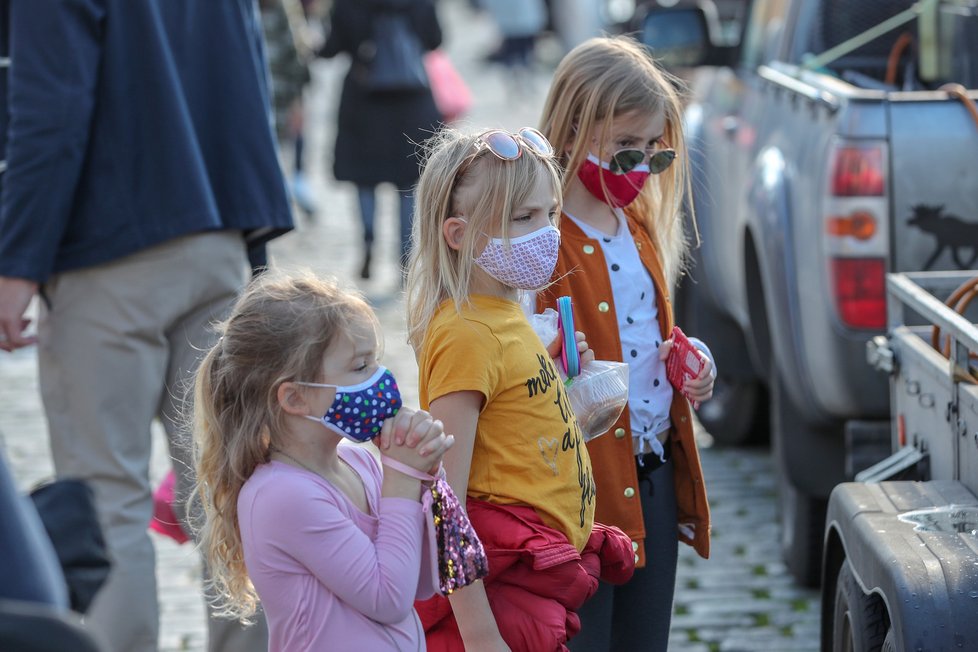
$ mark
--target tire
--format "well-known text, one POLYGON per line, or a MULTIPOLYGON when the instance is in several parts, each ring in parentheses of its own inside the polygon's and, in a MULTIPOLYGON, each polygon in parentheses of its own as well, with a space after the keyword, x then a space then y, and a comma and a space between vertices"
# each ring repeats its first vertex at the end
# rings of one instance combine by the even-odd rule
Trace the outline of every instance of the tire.
POLYGON ((881 652, 897 652, 896 635, 891 625, 887 632, 881 648, 881 652))
MULTIPOLYGON (((784 462, 789 456, 782 450, 786 442, 803 441, 842 446, 842 437, 838 436, 838 444, 832 444, 831 439, 837 435, 830 430, 816 428, 802 419, 786 392, 780 373, 775 366, 771 373, 771 428, 778 479, 778 500, 781 529, 781 547, 783 559, 789 571, 798 583, 807 587, 817 587, 820 583, 825 518, 828 502, 827 497, 814 496, 800 489, 791 480, 784 462)), ((815 454, 812 460, 823 460, 827 458, 815 454)))
POLYGON ((838 652, 881 652, 885 643, 889 627, 889 619, 883 600, 876 594, 866 595, 859 586, 847 559, 840 568, 836 588, 833 624, 833 651, 838 652))
POLYGON ((702 405, 697 413, 698 420, 718 444, 725 446, 739 446, 763 442, 767 437, 767 430, 764 424, 762 403, 765 393, 759 382, 747 380, 741 380, 720 376, 715 383, 713 397, 702 405))
POLYGON ((778 476, 779 497, 778 501, 781 526, 781 545, 782 557, 790 573, 799 584, 806 587, 816 587, 820 584, 821 562, 823 543, 824 524, 827 508, 827 501, 807 495, 799 491, 789 482, 783 469, 779 469, 778 476))

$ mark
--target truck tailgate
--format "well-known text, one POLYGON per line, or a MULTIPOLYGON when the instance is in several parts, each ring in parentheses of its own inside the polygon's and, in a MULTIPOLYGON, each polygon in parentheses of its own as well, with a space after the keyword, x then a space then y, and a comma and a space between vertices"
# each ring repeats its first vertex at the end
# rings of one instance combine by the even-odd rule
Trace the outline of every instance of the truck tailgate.
POLYGON ((978 260, 978 127, 961 101, 946 98, 943 92, 925 93, 891 93, 887 102, 891 139, 890 146, 891 192, 893 252, 890 271, 908 271, 937 269, 976 269, 978 260))

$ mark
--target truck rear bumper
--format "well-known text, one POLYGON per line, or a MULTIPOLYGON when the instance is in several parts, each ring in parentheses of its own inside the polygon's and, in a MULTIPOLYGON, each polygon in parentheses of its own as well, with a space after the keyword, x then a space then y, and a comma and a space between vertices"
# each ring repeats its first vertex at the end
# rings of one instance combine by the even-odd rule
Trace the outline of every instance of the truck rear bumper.
MULTIPOLYGON (((939 508, 957 515, 978 513, 978 498, 959 482, 949 481, 922 482, 842 483, 831 494, 826 521, 826 561, 843 550, 863 591, 880 594, 888 610, 898 649, 929 650, 978 649, 978 536, 974 533, 975 523, 960 517, 961 526, 940 531, 907 520, 908 513, 939 508)), ((827 576, 837 571, 841 558, 838 564, 826 564, 826 586, 834 586, 827 576)))

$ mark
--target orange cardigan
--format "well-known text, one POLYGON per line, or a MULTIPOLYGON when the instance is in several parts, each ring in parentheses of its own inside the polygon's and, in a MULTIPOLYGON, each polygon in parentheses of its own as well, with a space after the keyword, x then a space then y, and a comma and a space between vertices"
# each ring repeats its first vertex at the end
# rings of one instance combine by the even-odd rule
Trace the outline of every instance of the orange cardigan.
MULTIPOLYGON (((565 215, 562 220, 560 252, 553 285, 537 295, 537 311, 556 306, 556 297, 570 295, 573 301, 576 329, 584 332, 597 360, 622 361, 622 351, 610 279, 600 243, 587 237, 579 227, 565 215)), ((610 431, 588 443, 597 489, 595 521, 619 527, 632 538, 637 567, 645 566, 644 540, 646 536, 629 420, 629 409, 625 410, 610 431)), ((693 526, 692 538, 680 529, 679 540, 692 546, 702 558, 709 557, 710 516, 698 450, 694 439, 689 401, 676 392, 669 412, 674 429, 672 445, 679 524, 693 526)), ((661 339, 667 339, 674 325, 669 289, 666 284, 663 268, 650 235, 635 219, 628 217, 627 222, 644 266, 652 278, 655 286, 661 339)))

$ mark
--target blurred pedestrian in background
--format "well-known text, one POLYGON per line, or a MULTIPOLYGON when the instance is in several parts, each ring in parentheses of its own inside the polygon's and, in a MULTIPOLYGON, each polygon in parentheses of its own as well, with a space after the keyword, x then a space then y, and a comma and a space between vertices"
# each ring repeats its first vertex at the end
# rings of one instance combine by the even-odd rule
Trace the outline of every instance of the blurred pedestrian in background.
POLYGON ((419 176, 418 145, 432 135, 441 119, 423 71, 422 55, 442 44, 442 34, 433 0, 335 0, 329 19, 329 33, 320 54, 328 58, 344 53, 351 57, 351 65, 343 84, 339 108, 333 167, 335 179, 356 184, 363 229, 363 253, 360 277, 370 279, 375 236, 376 188, 383 183, 393 183, 398 191, 400 227, 400 266, 403 271, 409 249, 414 200, 413 187, 419 176), (401 67, 414 69, 421 68, 420 76, 412 81, 401 67))
POLYGON ((304 173, 303 159, 304 149, 304 126, 305 114, 303 102, 303 92, 310 79, 308 63, 312 55, 311 48, 306 41, 307 35, 305 10, 300 0, 260 0, 263 31, 271 79, 276 131, 280 146, 287 150, 283 154, 287 156, 291 153, 290 188, 292 196, 299 208, 309 217, 313 217, 317 209, 315 198, 304 173))
POLYGON ((506 79, 514 92, 526 94, 531 88, 531 69, 534 62, 535 39, 547 24, 547 9, 543 0, 480 0, 481 4, 487 9, 497 26, 501 39, 500 48, 490 57, 506 66, 506 79))
MULTIPOLYGON (((202 1, 198 0, 91 0, 71 2, 10 2, 11 61, 8 89, 7 168, 0 190, 0 348, 9 351, 37 342, 41 388, 57 475, 86 479, 93 488, 113 563, 112 573, 85 618, 108 651, 137 652, 157 650, 158 618, 154 548, 146 529, 153 511, 148 474, 153 418, 162 420, 177 473, 177 497, 185 496, 193 483, 189 445, 177 425, 186 386, 201 352, 214 342, 209 324, 223 316, 248 277, 248 247, 260 251, 265 241, 292 228, 292 219, 271 129, 260 28, 253 0, 202 1), (28 335, 24 314, 35 293, 42 298, 37 337, 28 335)), ((210 650, 267 650, 266 630, 210 619, 210 650)))

